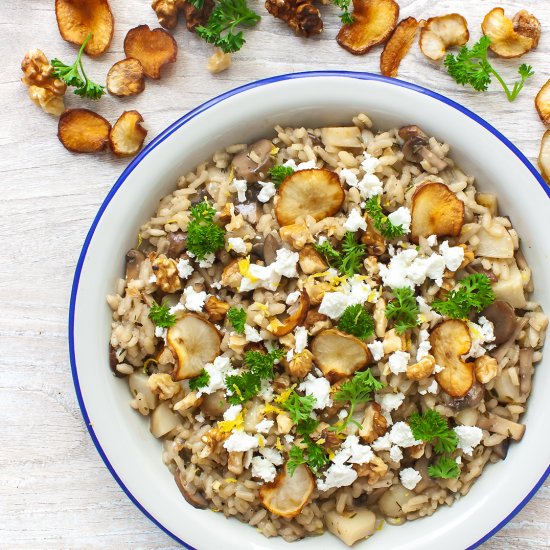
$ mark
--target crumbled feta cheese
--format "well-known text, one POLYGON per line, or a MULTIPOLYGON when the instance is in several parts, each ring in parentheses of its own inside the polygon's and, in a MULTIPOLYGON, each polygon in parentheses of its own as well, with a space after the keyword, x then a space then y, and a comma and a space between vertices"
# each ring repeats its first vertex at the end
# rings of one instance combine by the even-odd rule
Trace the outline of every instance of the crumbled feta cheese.
POLYGON ((156 326, 155 329, 155 336, 158 338, 166 338, 167 332, 167 328, 156 326))
POLYGON ((375 394, 375 400, 380 406, 383 411, 390 412, 399 408, 403 402, 405 398, 404 394, 400 392, 397 393, 375 394))
POLYGON ((437 245, 437 237, 434 233, 433 235, 431 235, 427 238, 427 242, 428 246, 433 247, 436 245, 437 245))
POLYGON ((193 273, 193 269, 188 259, 180 258, 178 262, 176 267, 177 267, 179 277, 182 279, 186 279, 193 273))
POLYGON ((436 374, 443 371, 446 368, 436 364, 435 365, 433 370, 433 374, 436 374))
POLYGON ((267 434, 271 428, 274 424, 274 420, 264 419, 258 423, 255 428, 257 433, 263 433, 267 434))
POLYGON ((493 323, 485 317, 480 317, 479 319, 480 325, 470 321, 467 322, 472 342, 470 350, 464 357, 468 358, 472 357, 476 358, 486 354, 486 349, 482 344, 493 342, 495 339, 493 323))
POLYGON ((396 351, 389 356, 388 361, 389 366, 390 370, 393 374, 398 374, 404 372, 406 372, 410 356, 409 352, 396 351))
POLYGON ((289 349, 286 355, 286 361, 290 362, 294 357, 295 354, 294 349, 289 349))
POLYGON ((176 305, 170 308, 169 309, 169 313, 174 314, 176 314, 178 311, 182 311, 186 309, 185 308, 182 303, 177 303, 176 305))
POLYGON ((371 448, 375 451, 381 451, 390 450, 392 445, 390 439, 390 433, 388 432, 384 435, 379 437, 371 444, 371 448))
POLYGON ((223 445, 225 449, 229 452, 245 452, 252 449, 256 449, 259 444, 257 437, 248 434, 244 432, 234 431, 225 441, 223 445))
POLYGON ((210 253, 205 255, 204 259, 200 260, 199 263, 199 267, 204 268, 208 268, 212 267, 216 259, 215 255, 214 253, 210 253))
POLYGON ((341 420, 347 417, 348 416, 348 412, 346 409, 342 409, 338 412, 337 417, 341 420))
POLYGON ((319 308, 319 312, 333 319, 338 319, 343 313, 348 306, 368 302, 375 303, 380 295, 377 292, 372 290, 369 284, 360 276, 356 275, 346 280, 334 291, 325 293, 319 308))
POLYGON ((406 468, 400 471, 400 479, 401 483, 405 488, 409 490, 413 490, 416 486, 422 479, 421 475, 418 471, 413 468, 406 468))
POLYGON ((392 446, 390 449, 390 459, 396 462, 400 462, 403 458, 403 453, 400 447, 396 446, 392 446))
POLYGON ((216 281, 211 284, 211 287, 215 289, 220 290, 222 286, 221 281, 216 281))
POLYGON ((288 305, 292 305, 296 303, 300 297, 301 295, 300 291, 296 291, 289 293, 286 299, 286 304, 288 305))
POLYGON ((265 446, 259 449, 259 453, 275 466, 283 464, 284 460, 281 453, 275 449, 267 446, 265 446))
POLYGON ((155 274, 152 274, 149 278, 147 282, 150 284, 153 284, 157 282, 157 278, 155 274))
POLYGON ((304 326, 300 326, 296 328, 294 335, 295 335, 295 352, 300 353, 306 349, 308 342, 308 334, 307 330, 304 326))
POLYGON ((231 405, 223 414, 223 416, 224 420, 228 421, 232 421, 236 419, 239 414, 242 410, 242 405, 231 405))
POLYGON ((248 342, 261 342, 263 339, 258 330, 246 323, 244 327, 245 331, 245 337, 248 342))
POLYGON ((236 207, 237 211, 242 214, 245 219, 251 223, 256 223, 258 218, 257 207, 256 203, 247 203, 241 204, 236 207))
POLYGON ((410 427, 407 423, 401 421, 394 424, 390 432, 390 440, 392 444, 397 445, 401 447, 409 447, 421 444, 423 441, 415 440, 410 427))
POLYGON ((370 446, 360 444, 358 436, 353 435, 349 435, 341 446, 339 452, 332 458, 333 463, 337 463, 342 464, 346 462, 353 464, 364 464, 370 462, 374 456, 374 455, 370 446))
POLYGON ((362 167, 366 174, 373 174, 380 165, 381 163, 379 159, 370 155, 366 150, 363 154, 363 159, 361 163, 361 167, 362 167))
POLYGON ((245 243, 243 239, 239 237, 229 237, 228 240, 228 244, 227 249, 228 251, 232 250, 238 254, 242 254, 246 253, 247 248, 245 243))
POLYGON ((404 235, 410 232, 411 217, 411 213, 408 208, 403 206, 399 208, 388 216, 389 221, 394 225, 403 227, 404 235))
POLYGON ((383 182, 376 175, 372 174, 365 174, 362 179, 358 182, 357 187, 360 193, 362 199, 369 199, 374 196, 382 194, 383 190, 383 182))
POLYGON ((239 202, 246 202, 247 181, 245 180, 234 179, 231 186, 230 185, 230 190, 237 192, 237 197, 239 202))
POLYGON ((457 456, 455 460, 455 462, 459 465, 463 464, 462 463, 462 458, 461 456, 457 456))
POLYGON ((469 427, 471 426, 456 426, 454 430, 459 439, 457 447, 462 450, 466 455, 472 455, 473 449, 478 445, 479 445, 483 436, 483 431, 477 426, 469 427))
POLYGON ((358 476, 357 472, 353 469, 352 465, 335 463, 331 465, 325 473, 325 479, 319 478, 317 480, 317 488, 322 491, 327 491, 332 488, 347 486, 351 485, 356 480, 358 476))
POLYGON ((202 311, 207 297, 207 293, 203 291, 197 293, 192 286, 187 286, 184 291, 185 302, 185 306, 189 311, 200 312, 202 311))
POLYGON ((258 395, 261 398, 266 402, 268 403, 272 401, 274 397, 274 393, 273 388, 271 384, 271 381, 264 379, 261 383, 261 389, 258 395))
POLYGON ((356 174, 352 170, 344 168, 339 172, 339 176, 342 183, 346 183, 349 186, 353 187, 357 187, 358 182, 358 178, 356 174))
POLYGON ((416 360, 419 361, 428 355, 431 348, 431 344, 429 338, 429 334, 427 330, 420 330, 419 335, 419 339, 417 349, 416 360))
POLYGON ((276 475, 276 469, 274 465, 266 459, 262 457, 257 456, 252 459, 251 463, 252 467, 252 477, 260 478, 266 482, 271 482, 275 479, 276 475))
POLYGON ((379 361, 384 355, 383 342, 378 340, 376 340, 371 343, 367 344, 367 346, 369 349, 373 357, 374 362, 375 361, 379 361))
POLYGON ((302 383, 300 384, 298 389, 315 398, 315 409, 323 409, 332 405, 332 401, 330 398, 330 390, 331 388, 330 383, 325 377, 316 378, 310 373, 302 383))
POLYGON ((296 163, 294 159, 289 159, 283 163, 283 166, 291 167, 292 168, 296 171, 304 170, 308 169, 312 169, 316 168, 316 161, 312 160, 304 162, 297 164, 296 163))
POLYGON ((288 445, 291 445, 294 441, 295 437, 291 434, 286 434, 283 438, 288 445))
POLYGON ((208 384, 197 391, 197 398, 203 394, 211 394, 218 390, 226 388, 225 383, 225 377, 239 373, 236 369, 233 369, 229 358, 224 356, 219 356, 215 358, 213 363, 208 363, 203 367, 209 376, 208 384))
POLYGON ((417 295, 416 299, 420 312, 419 319, 421 323, 427 322, 428 323, 439 320, 442 317, 436 312, 428 305, 423 297, 417 295))
POLYGON ((348 231, 355 232, 359 230, 359 229, 366 230, 367 226, 366 221, 358 209, 353 209, 350 213, 348 217, 343 226, 344 229, 348 231))
POLYGON ((282 276, 290 278, 298 276, 296 268, 299 258, 299 254, 283 248, 276 251, 276 260, 268 266, 263 266, 255 264, 250 264, 244 273, 241 268, 242 279, 239 290, 243 292, 256 289, 256 288, 263 287, 269 290, 276 290, 282 276))
POLYGON ((265 203, 269 201, 276 193, 276 188, 273 182, 270 181, 266 182, 262 182, 260 181, 258 182, 262 187, 261 191, 258 193, 257 197, 260 202, 265 203))
POLYGON ((456 271, 464 260, 464 248, 458 246, 450 247, 448 241, 444 241, 439 247, 439 251, 443 258, 448 269, 452 271, 456 271))
POLYGON ((424 395, 428 393, 435 394, 437 394, 439 390, 439 386, 436 380, 434 379, 430 385, 425 389, 423 389, 419 390, 419 394, 424 395))

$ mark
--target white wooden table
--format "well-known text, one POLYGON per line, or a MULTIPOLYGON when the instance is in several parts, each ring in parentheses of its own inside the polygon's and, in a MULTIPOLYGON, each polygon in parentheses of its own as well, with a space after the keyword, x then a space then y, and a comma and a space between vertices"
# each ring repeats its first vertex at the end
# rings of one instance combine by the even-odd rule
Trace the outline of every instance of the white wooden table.
MULTIPOLYGON (((138 511, 107 472, 88 435, 74 395, 67 350, 67 318, 70 287, 81 244, 101 201, 128 161, 115 159, 107 153, 94 156, 69 154, 56 139, 57 120, 43 113, 28 100, 18 65, 27 49, 38 46, 49 56, 71 61, 76 51, 58 36, 52 0, 27 0, 23 2, 2 2, 0 9, 0 57, 3 61, 0 84, 2 102, 0 142, 0 187, 2 210, 0 217, 0 399, 0 548, 174 548, 176 544, 138 511)), ((295 37, 284 24, 268 15, 258 0, 250 0, 264 16, 256 30, 247 33, 248 43, 235 57, 231 69, 214 77, 205 70, 211 48, 186 31, 183 24, 173 32, 180 48, 177 63, 168 68, 159 82, 148 80, 144 94, 123 101, 107 96, 92 107, 113 122, 127 108, 141 111, 151 138, 188 110, 218 94, 249 81, 282 73, 318 69, 379 70, 379 47, 364 57, 351 56, 333 41, 339 26, 335 8, 323 7, 325 30, 321 37, 307 40, 295 37)), ((522 7, 534 12, 543 24, 543 35, 537 50, 525 58, 537 72, 516 101, 510 105, 496 84, 486 95, 457 87, 439 66, 429 64, 415 45, 402 64, 399 76, 443 93, 472 109, 508 136, 531 160, 535 159, 543 129, 533 107, 533 96, 550 75, 550 3, 546 0, 498 1, 511 15, 522 7)), ((550 483, 545 485, 519 515, 482 548, 487 549, 538 549, 550 547, 550 483)), ((102 82, 110 65, 124 57, 122 45, 127 30, 142 23, 157 26, 149 0, 110 0, 117 24, 110 51, 98 60, 84 60, 91 76, 102 82)), ((458 11, 468 18, 472 38, 478 40, 482 17, 494 3, 476 0, 400 0, 402 16, 428 17, 458 11)), ((519 61, 495 63, 511 81, 519 61)), ((68 106, 90 106, 77 97, 67 94, 68 106)))

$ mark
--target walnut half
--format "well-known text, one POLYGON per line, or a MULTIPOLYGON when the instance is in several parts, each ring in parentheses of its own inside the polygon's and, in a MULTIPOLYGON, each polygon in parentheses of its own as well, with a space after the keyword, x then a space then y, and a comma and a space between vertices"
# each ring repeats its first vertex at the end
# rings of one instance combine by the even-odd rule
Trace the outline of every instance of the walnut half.
POLYGON ((296 33, 307 37, 308 36, 321 33, 323 29, 323 24, 320 12, 317 7, 313 5, 313 0, 266 0, 265 5, 268 12, 275 17, 285 21, 296 33))

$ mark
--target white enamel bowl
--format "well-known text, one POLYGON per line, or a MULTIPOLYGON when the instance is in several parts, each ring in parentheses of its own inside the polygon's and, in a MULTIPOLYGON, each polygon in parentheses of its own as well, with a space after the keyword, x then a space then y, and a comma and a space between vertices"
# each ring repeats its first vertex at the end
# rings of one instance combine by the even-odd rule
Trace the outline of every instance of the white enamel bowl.
MULTIPOLYGON (((474 175, 480 189, 497 193, 502 214, 509 215, 522 240, 523 249, 534 274, 535 298, 550 313, 550 288, 547 284, 550 247, 550 194, 530 162, 504 137, 476 115, 444 97, 414 85, 364 73, 322 72, 288 75, 257 82, 229 92, 191 111, 154 139, 123 173, 104 201, 86 238, 75 274, 70 307, 69 332, 71 363, 76 391, 86 425, 102 459, 125 493, 150 519, 184 546, 202 549, 219 547, 227 550, 289 548, 282 539, 266 539, 253 528, 211 512, 194 509, 185 502, 161 459, 161 444, 148 432, 148 423, 128 406, 129 394, 126 382, 114 379, 109 368, 107 346, 112 318, 104 298, 122 272, 124 253, 135 244, 138 226, 152 214, 159 199, 173 190, 177 177, 210 157, 214 151, 235 142, 249 142, 272 133, 274 124, 316 127, 350 122, 352 115, 365 111, 381 129, 414 123, 451 145, 452 155, 467 172, 474 175)), ((387 526, 357 548, 380 549, 461 550, 478 545, 492 535, 526 504, 549 473, 548 402, 547 390, 550 386, 550 355, 536 367, 534 387, 524 419, 528 427, 521 443, 512 445, 506 460, 488 467, 467 496, 450 507, 442 506, 433 516, 396 527, 387 526)), ((344 548, 342 542, 328 533, 320 540, 317 536, 293 544, 292 549, 344 548)))

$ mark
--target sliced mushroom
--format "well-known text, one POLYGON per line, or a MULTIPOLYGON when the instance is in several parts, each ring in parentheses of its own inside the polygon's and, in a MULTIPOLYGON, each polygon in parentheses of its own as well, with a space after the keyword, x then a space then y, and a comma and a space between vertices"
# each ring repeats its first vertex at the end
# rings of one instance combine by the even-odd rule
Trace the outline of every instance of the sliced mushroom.
POLYGON ((179 258, 181 254, 185 249, 186 245, 186 235, 180 230, 174 232, 168 233, 167 238, 169 245, 166 255, 170 258, 179 258))
POLYGON ((419 127, 416 125, 408 125, 400 128, 398 132, 399 137, 405 141, 413 137, 419 136, 427 138, 427 134, 419 127))
POLYGON ((126 281, 137 279, 139 275, 141 264, 145 259, 145 254, 137 249, 132 249, 127 252, 125 257, 126 269, 125 273, 126 281))
POLYGON ((521 348, 519 355, 519 362, 520 384, 520 393, 527 398, 531 391, 533 368, 533 348, 521 348))
POLYGON ((340 513, 335 510, 329 511, 325 516, 326 525, 328 530, 343 541, 346 545, 351 546, 360 540, 368 538, 375 532, 376 522, 376 515, 371 511, 367 509, 362 509, 358 510, 353 510, 340 513))
POLYGON ((271 233, 266 236, 263 246, 263 258, 265 265, 269 265, 276 260, 276 255, 277 251, 280 247, 280 242, 278 238, 273 234, 275 233, 271 233))
POLYGON ((288 334, 294 330, 297 326, 302 325, 307 315, 310 303, 308 295, 305 291, 301 291, 299 302, 297 309, 282 322, 276 319, 272 319, 267 328, 271 333, 278 337, 288 334))
POLYGON ((446 405, 455 411, 461 411, 468 408, 477 407, 483 398, 484 393, 484 389, 482 385, 475 382, 465 396, 461 398, 453 398, 445 392, 441 394, 442 399, 445 404, 446 405))
POLYGON ((223 390, 219 390, 211 394, 204 395, 201 405, 201 411, 205 414, 211 418, 218 418, 222 416, 225 411, 229 408, 229 404, 225 398, 225 394, 223 390))
POLYGON ((501 300, 497 300, 485 309, 480 315, 488 319, 493 325, 493 330, 495 339, 492 343, 497 346, 502 344, 507 341, 514 332, 517 324, 514 308, 507 302, 501 300))
POLYGON ((119 363, 116 351, 114 347, 110 344, 109 345, 109 365, 112 371, 115 376, 121 378, 125 376, 117 370, 117 367, 119 363))
POLYGON ((509 448, 510 442, 510 438, 506 438, 500 443, 492 447, 492 449, 495 455, 499 457, 501 460, 505 460, 507 456, 509 448))
POLYGON ((259 181, 265 176, 270 167, 274 164, 274 160, 272 156, 273 147, 273 143, 266 139, 262 139, 249 146, 246 150, 238 154, 233 158, 232 165, 236 177, 245 180, 250 183, 259 181))
POLYGON ((482 416, 478 421, 478 427, 493 433, 497 433, 503 435, 508 436, 517 441, 521 440, 525 432, 526 426, 512 421, 491 413, 486 416, 482 416))
POLYGON ((197 490, 192 493, 189 489, 193 486, 188 483, 184 483, 181 478, 181 474, 179 470, 175 473, 175 481, 181 493, 184 498, 189 504, 195 508, 200 509, 208 509, 208 502, 204 496, 197 490))
POLYGON ((400 135, 410 135, 405 141, 402 147, 402 151, 405 159, 411 162, 419 163, 423 160, 427 161, 430 165, 438 171, 442 171, 448 166, 447 162, 441 159, 429 149, 428 137, 416 126, 411 126, 400 129, 400 135))
POLYGON ((312 494, 314 487, 314 479, 308 467, 303 464, 299 465, 295 470, 292 477, 288 472, 286 463, 284 469, 277 476, 273 482, 262 485, 259 490, 259 497, 262 504, 267 510, 276 515, 287 518, 292 518, 297 516, 306 504, 312 494))
POLYGON ((164 401, 152 411, 150 422, 150 432, 157 438, 162 437, 170 432, 179 425, 178 414, 177 416, 170 407, 170 401, 164 401))

